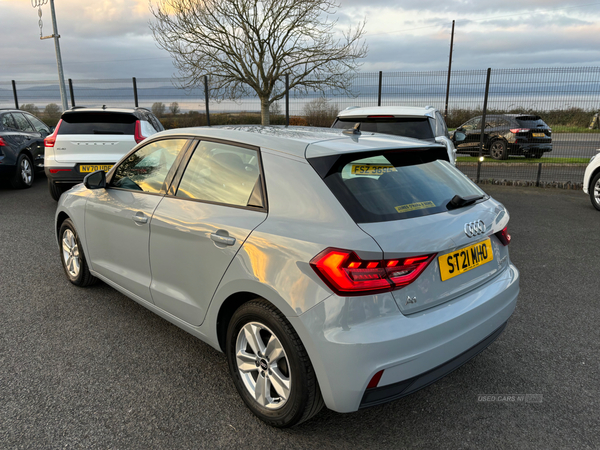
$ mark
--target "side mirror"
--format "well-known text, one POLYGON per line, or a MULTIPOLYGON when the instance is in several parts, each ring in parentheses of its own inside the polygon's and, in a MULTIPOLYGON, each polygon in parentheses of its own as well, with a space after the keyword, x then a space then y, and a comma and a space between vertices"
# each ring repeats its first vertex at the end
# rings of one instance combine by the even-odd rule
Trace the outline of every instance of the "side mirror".
POLYGON ((465 141, 466 137, 465 133, 461 132, 460 132, 457 130, 454 135, 454 140, 457 142, 465 141))
POLYGON ((83 182, 84 186, 88 189, 102 189, 106 187, 106 174, 103 170, 99 170, 85 176, 83 182))

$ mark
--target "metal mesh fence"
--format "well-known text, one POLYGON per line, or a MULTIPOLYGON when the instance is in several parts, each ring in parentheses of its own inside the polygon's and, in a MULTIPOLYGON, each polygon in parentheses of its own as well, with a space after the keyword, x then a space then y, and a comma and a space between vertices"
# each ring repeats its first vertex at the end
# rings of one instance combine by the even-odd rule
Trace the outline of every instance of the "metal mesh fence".
MULTIPOLYGON (((600 109, 600 67, 587 68, 509 69, 491 70, 486 116, 520 115, 538 116, 552 128, 551 150, 536 158, 534 152, 514 154, 509 150, 502 160, 492 159, 490 153, 491 140, 487 128, 483 128, 483 161, 479 161, 480 143, 475 141, 469 153, 459 146, 458 167, 475 180, 482 182, 579 186, 587 162, 600 148, 600 129, 588 129, 594 116, 600 109)), ((290 125, 330 126, 339 110, 352 106, 377 106, 380 100, 382 106, 432 106, 444 113, 446 104, 447 71, 425 72, 378 72, 358 73, 350 86, 350 94, 327 88, 322 92, 304 92, 296 88, 290 91, 290 125)), ((206 125, 204 86, 183 90, 180 80, 165 78, 137 78, 137 105, 153 110, 167 128, 206 125)), ((455 70, 451 74, 446 122, 451 130, 484 113, 487 70, 455 70)), ((77 106, 134 107, 136 91, 132 79, 106 79, 102 80, 72 80, 74 98, 69 97, 69 105, 74 101, 77 106)), ((56 118, 55 104, 60 112, 60 93, 57 81, 16 81, 19 106, 39 115, 53 125, 56 118)), ((235 100, 209 100, 211 125, 260 122, 260 101, 255 95, 235 100)), ((13 108, 15 103, 11 82, 0 82, 0 108, 13 108)), ((271 105, 271 124, 285 124, 285 98, 271 105)), ((283 81, 278 89, 284 90, 283 81)), ((497 135, 494 139, 507 139, 497 135)))

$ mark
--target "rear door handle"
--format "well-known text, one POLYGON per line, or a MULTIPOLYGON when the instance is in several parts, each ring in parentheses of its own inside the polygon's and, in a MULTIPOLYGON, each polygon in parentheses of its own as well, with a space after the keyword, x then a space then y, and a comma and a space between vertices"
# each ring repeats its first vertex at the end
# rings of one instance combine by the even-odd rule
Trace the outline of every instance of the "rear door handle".
POLYGON ((235 244, 235 240, 236 241, 234 237, 227 236, 223 236, 215 233, 212 233, 210 236, 212 240, 216 242, 217 243, 230 246, 235 244))
POLYGON ((137 214, 132 216, 133 221, 140 224, 144 224, 148 222, 148 217, 147 217, 143 214, 145 213, 139 212, 137 214))

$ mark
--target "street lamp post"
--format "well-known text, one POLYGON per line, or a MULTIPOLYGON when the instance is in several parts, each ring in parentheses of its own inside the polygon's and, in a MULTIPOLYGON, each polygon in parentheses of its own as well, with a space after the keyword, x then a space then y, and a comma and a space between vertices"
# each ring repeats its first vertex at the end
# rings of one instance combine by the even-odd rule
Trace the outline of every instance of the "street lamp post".
POLYGON ((56 17, 54 4, 54 0, 32 0, 31 3, 34 8, 38 8, 39 23, 40 29, 40 40, 54 38, 55 48, 58 70, 60 92, 63 111, 68 110, 68 105, 65 82, 64 81, 64 75, 59 40, 60 36, 57 29, 56 17), (53 34, 48 36, 43 36, 42 29, 43 23, 41 18, 42 14, 41 6, 46 4, 50 2, 53 30, 53 34))

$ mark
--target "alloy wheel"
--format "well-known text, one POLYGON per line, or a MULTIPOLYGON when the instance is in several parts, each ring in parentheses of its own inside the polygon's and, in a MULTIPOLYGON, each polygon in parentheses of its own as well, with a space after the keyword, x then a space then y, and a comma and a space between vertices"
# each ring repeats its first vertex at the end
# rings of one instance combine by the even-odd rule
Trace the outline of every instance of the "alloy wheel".
POLYGON ((249 322, 240 329, 236 341, 236 353, 235 358, 238 371, 245 387, 260 406, 272 410, 282 408, 289 398, 291 390, 291 377, 287 355, 280 341, 274 333, 263 324, 256 322, 249 322))
POLYGON ((28 159, 27 158, 23 158, 21 162, 21 168, 20 166, 22 180, 26 185, 30 185, 32 183, 32 179, 33 173, 31 165, 28 159))
POLYGON ((595 201, 597 205, 600 205, 600 177, 596 182, 593 188, 593 194, 595 201))
POLYGON ((63 235, 62 242, 62 254, 65 267, 69 275, 73 278, 77 278, 80 271, 80 261, 79 250, 76 238, 73 232, 69 229, 66 229, 63 235))

